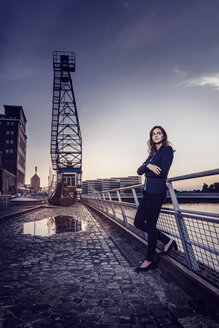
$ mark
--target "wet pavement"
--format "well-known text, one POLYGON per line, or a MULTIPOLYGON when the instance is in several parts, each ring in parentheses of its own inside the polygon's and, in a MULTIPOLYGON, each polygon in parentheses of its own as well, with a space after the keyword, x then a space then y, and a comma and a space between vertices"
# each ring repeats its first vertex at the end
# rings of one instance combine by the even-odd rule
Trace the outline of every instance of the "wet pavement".
POLYGON ((84 221, 79 220, 81 219, 76 219, 71 216, 63 215, 58 215, 56 216, 40 220, 33 221, 31 222, 27 222, 22 224, 17 228, 17 232, 25 234, 28 234, 40 236, 47 236, 58 233, 71 232, 78 232, 86 229, 87 223, 84 221))
POLYGON ((135 273, 133 264, 142 260, 142 254, 136 246, 117 228, 97 215, 92 215, 81 203, 77 203, 71 207, 65 208, 56 207, 44 208, 9 219, 0 221, 0 328, 29 327, 37 328, 46 327, 58 328, 67 327, 146 327, 150 328, 165 327, 173 328, 180 327, 214 328, 218 327, 216 319, 202 309, 198 309, 194 300, 172 282, 163 279, 162 272, 158 269, 140 274, 135 273), (77 232, 71 231, 42 236, 18 233, 17 229, 21 224, 63 215, 70 216, 86 225, 86 229, 77 232))

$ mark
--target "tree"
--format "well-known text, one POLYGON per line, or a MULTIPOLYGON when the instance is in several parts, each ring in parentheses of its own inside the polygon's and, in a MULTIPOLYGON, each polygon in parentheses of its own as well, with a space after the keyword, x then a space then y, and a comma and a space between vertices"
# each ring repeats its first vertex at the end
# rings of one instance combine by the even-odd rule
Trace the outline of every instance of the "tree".
POLYGON ((208 192, 208 186, 205 182, 203 185, 202 192, 208 192))
POLYGON ((208 186, 205 182, 203 185, 202 192, 215 192, 213 193, 219 192, 219 182, 216 182, 208 186))

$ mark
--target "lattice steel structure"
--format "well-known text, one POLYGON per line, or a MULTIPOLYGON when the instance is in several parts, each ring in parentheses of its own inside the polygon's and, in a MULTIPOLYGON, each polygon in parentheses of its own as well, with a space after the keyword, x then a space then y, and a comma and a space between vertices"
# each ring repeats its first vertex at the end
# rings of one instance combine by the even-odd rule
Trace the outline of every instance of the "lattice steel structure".
POLYGON ((75 54, 72 52, 58 51, 54 51, 53 56, 53 70, 54 68, 52 115, 51 136, 51 145, 50 149, 52 164, 52 168, 57 171, 57 180, 59 181, 63 179, 71 186, 81 186, 82 162, 82 141, 77 109, 71 76, 71 72, 75 72, 75 54))

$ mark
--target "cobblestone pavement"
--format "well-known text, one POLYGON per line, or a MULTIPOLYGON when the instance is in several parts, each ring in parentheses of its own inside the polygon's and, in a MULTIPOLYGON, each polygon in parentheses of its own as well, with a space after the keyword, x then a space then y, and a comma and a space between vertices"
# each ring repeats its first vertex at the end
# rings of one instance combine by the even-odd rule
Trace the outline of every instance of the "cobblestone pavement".
MULTIPOLYGON (((99 217, 92 215, 82 204, 78 203, 69 208, 45 208, 0 222, 0 277, 0 328, 32 327, 36 328, 47 327, 57 328, 80 327, 145 327, 149 328, 166 327, 173 328, 180 327, 215 328, 219 326, 208 314, 198 313, 192 304, 192 299, 173 283, 165 281, 162 277, 159 269, 140 274, 135 273, 126 256, 122 254, 117 246, 118 240, 123 236, 112 228, 99 217), (22 223, 52 217, 56 215, 70 215, 87 223, 86 231, 61 233, 45 237, 26 235, 17 233, 17 227, 22 223)), ((130 249, 134 249, 134 245, 129 245, 130 249)))

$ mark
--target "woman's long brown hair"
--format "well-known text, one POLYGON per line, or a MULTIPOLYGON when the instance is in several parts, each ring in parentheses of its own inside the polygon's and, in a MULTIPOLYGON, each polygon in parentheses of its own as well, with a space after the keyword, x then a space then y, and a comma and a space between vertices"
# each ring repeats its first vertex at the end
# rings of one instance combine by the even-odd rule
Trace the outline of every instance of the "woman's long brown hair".
POLYGON ((157 128, 161 130, 163 134, 163 138, 162 145, 169 146, 167 145, 171 145, 171 144, 168 140, 167 134, 163 127, 159 126, 154 126, 151 130, 149 134, 150 139, 149 139, 147 143, 148 147, 149 155, 152 156, 154 155, 157 150, 156 145, 153 141, 152 139, 153 131, 157 128))

